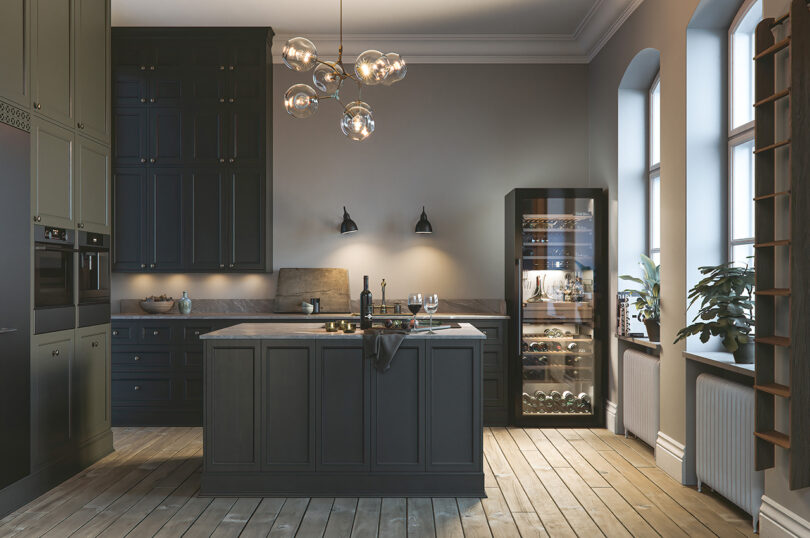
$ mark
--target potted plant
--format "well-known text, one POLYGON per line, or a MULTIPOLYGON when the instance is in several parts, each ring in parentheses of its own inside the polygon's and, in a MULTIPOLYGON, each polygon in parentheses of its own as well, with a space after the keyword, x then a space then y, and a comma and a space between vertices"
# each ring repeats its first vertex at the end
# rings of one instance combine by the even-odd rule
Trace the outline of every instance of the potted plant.
POLYGON ((734 266, 732 262, 720 265, 699 267, 700 273, 706 276, 689 291, 690 307, 700 299, 700 308, 691 325, 681 329, 675 343, 692 335, 700 334, 700 341, 706 343, 711 336, 722 336, 724 349, 734 354, 734 358, 737 363, 754 363, 754 350, 752 330, 753 322, 753 290, 755 282, 755 273, 754 268, 734 266))
POLYGON ((642 254, 640 264, 643 276, 639 278, 628 275, 621 275, 620 279, 631 281, 641 285, 643 289, 628 289, 623 291, 636 299, 635 304, 638 313, 638 319, 645 324, 649 340, 655 342, 660 342, 660 266, 656 265, 652 259, 642 254))

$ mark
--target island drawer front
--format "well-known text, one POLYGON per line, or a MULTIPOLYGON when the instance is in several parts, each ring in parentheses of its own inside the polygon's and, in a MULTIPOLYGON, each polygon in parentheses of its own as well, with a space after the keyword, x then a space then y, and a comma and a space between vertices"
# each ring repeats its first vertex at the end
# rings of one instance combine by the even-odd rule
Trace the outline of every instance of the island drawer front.
POLYGON ((202 343, 199 337, 216 329, 213 324, 200 324, 186 325, 183 327, 184 341, 186 345, 198 345, 202 343))
POLYGON ((113 405, 127 402, 140 403, 148 402, 155 403, 169 403, 172 399, 172 381, 170 377, 159 378, 127 377, 112 380, 112 395, 113 405))
POLYGON ((120 345, 137 344, 137 323, 133 322, 114 322, 111 326, 111 343, 114 345, 120 345))
POLYGON ((112 352, 112 363, 117 371, 126 371, 130 370, 137 371, 157 369, 170 369, 172 365, 172 353, 169 351, 145 351, 134 350, 134 351, 112 352))

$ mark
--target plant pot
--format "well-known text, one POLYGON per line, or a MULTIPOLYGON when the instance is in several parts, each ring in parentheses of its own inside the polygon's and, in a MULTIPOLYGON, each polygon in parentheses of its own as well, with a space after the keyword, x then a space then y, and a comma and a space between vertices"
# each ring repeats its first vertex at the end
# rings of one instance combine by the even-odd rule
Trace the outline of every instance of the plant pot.
POLYGON ((738 349, 732 353, 736 363, 743 364, 751 364, 755 362, 755 344, 752 342, 743 344, 739 344, 738 349))
POLYGON ((646 327, 648 338, 651 342, 660 342, 660 322, 657 320, 653 320, 645 319, 644 323, 646 327))

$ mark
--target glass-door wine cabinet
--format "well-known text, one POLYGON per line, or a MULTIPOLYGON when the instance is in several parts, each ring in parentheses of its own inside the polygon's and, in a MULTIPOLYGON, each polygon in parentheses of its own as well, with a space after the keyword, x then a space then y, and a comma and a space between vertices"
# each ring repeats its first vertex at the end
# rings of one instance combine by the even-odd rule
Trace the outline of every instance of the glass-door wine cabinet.
POLYGON ((608 317, 607 312, 607 193, 599 189, 515 189, 506 196, 506 299, 510 322, 508 348, 510 368, 510 423, 524 426, 595 426, 604 424, 603 393, 606 384, 607 338, 608 317))

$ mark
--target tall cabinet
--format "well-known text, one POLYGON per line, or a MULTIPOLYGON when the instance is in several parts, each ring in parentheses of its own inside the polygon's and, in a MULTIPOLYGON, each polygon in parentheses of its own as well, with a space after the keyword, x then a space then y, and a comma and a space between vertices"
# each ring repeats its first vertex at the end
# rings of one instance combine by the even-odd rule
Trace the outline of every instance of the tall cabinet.
POLYGON ((263 272, 270 266, 268 245, 269 199, 267 158, 270 123, 266 103, 269 84, 268 53, 271 30, 263 28, 152 29, 138 28, 116 28, 113 40, 113 132, 112 137, 115 210, 113 270, 120 272, 263 272))

